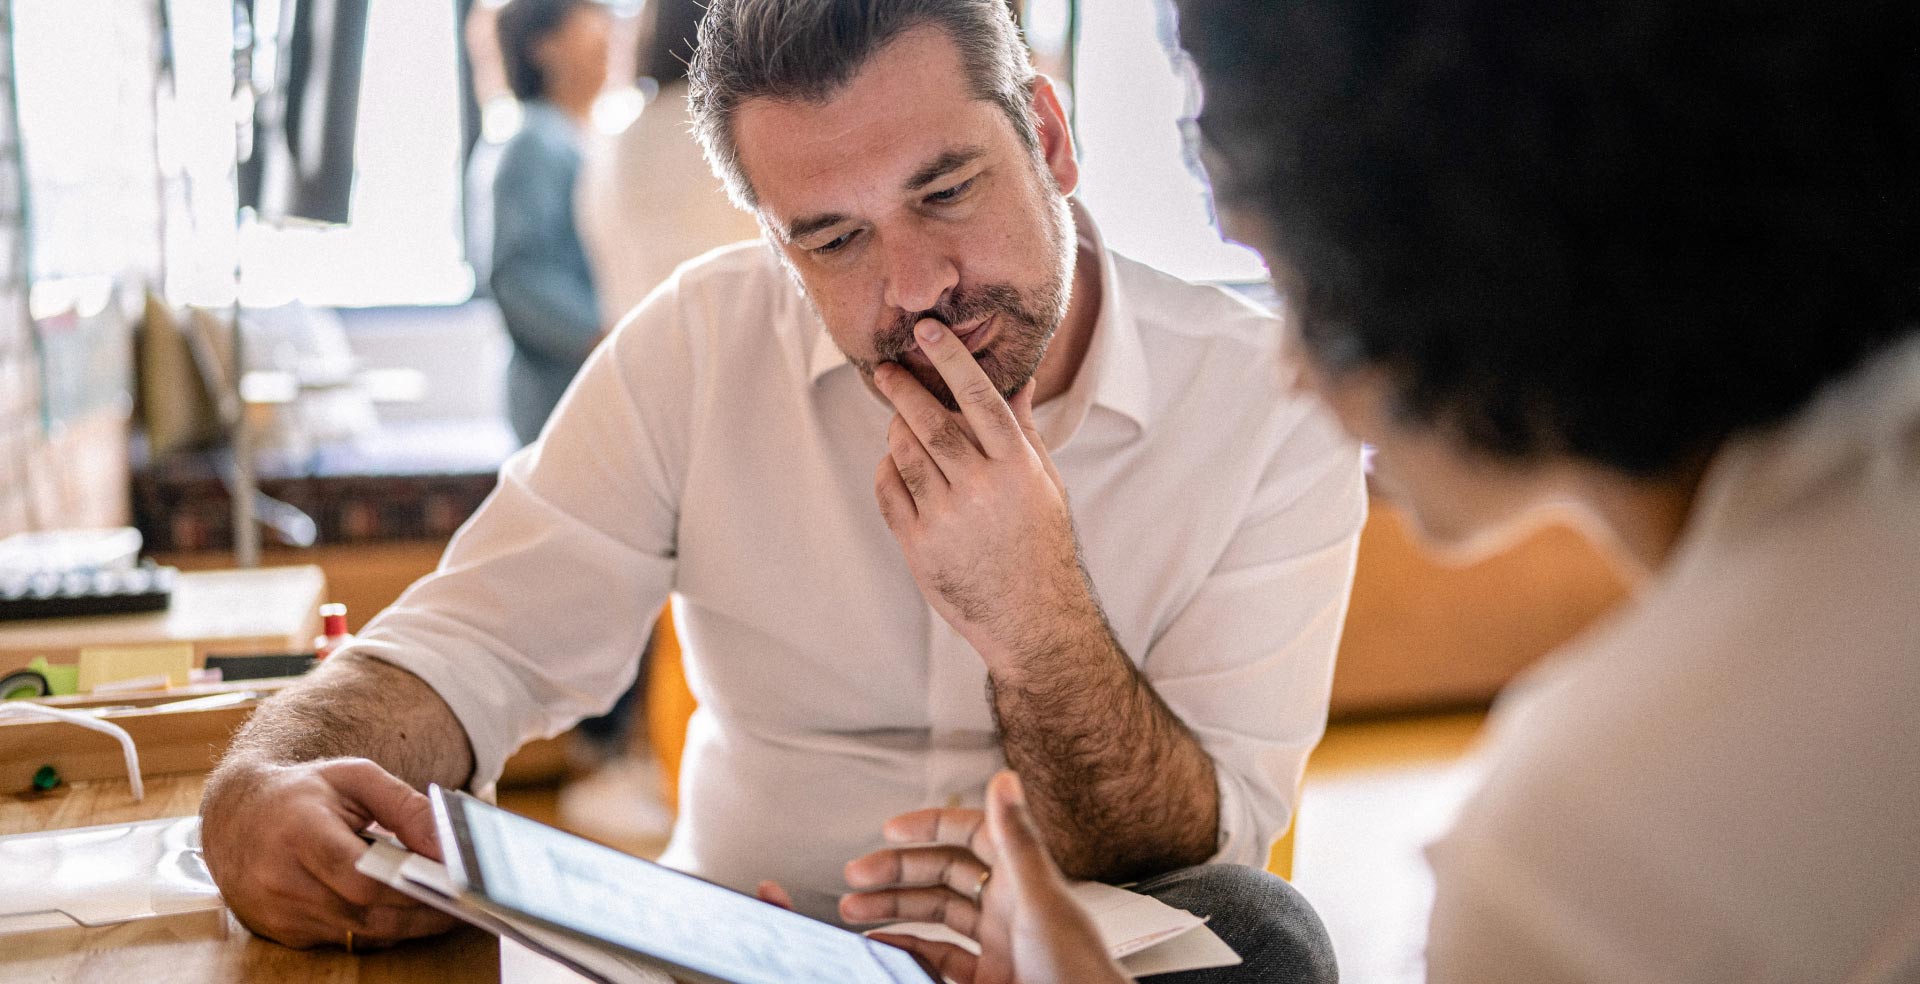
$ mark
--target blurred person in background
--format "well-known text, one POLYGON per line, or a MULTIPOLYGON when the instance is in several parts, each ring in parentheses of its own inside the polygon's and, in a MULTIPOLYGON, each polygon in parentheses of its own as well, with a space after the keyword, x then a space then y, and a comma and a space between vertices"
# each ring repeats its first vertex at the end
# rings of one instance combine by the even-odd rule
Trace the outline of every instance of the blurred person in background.
POLYGON ((700 0, 649 0, 643 11, 637 65, 642 91, 652 90, 640 115, 618 134, 593 144, 583 167, 577 203, 577 223, 598 290, 605 323, 613 325, 634 308, 680 264, 718 247, 760 237, 760 228, 751 214, 732 205, 690 130, 686 75, 705 6, 700 0))
POLYGON ((594 104, 607 80, 610 12, 591 0, 512 0, 499 10, 496 30, 510 88, 523 107, 522 126, 501 152, 493 187, 493 236, 490 284, 513 346, 507 381, 508 418, 522 445, 536 439, 558 400, 605 333, 596 286, 575 223, 573 205, 585 133, 594 104))
MULTIPOLYGON (((1908 1, 1715 4, 1626 0, 1569 6, 1465 0, 1183 0, 1181 33, 1207 88, 1202 123, 1228 225, 1262 248, 1288 300, 1303 377, 1354 434, 1377 447, 1375 486, 1408 511, 1431 542, 1469 554, 1499 541, 1550 504, 1576 503, 1639 581, 1630 605, 1510 686, 1490 721, 1483 782, 1429 853, 1437 888, 1427 946, 1429 982, 1665 981, 1889 984, 1920 980, 1920 621, 1914 599, 1920 547, 1920 7, 1908 1)), ((959 981, 1118 982, 1030 827, 1017 780, 996 778, 986 819, 945 833, 994 868, 983 900, 948 899, 947 922, 981 940, 985 955, 915 943, 959 981)), ((862 911, 886 913, 903 894, 874 880, 862 911)), ((940 820, 923 814, 889 828, 903 840, 926 836, 940 820)), ((888 853, 849 870, 887 872, 888 853)))
MULTIPOLYGON (((589 140, 576 192, 576 222, 598 293, 602 322, 609 331, 684 262, 731 243, 759 238, 760 228, 752 216, 731 204, 690 131, 686 76, 704 6, 699 0, 650 0, 643 10, 636 64, 641 90, 650 94, 640 115, 618 133, 589 140)), ((663 799, 664 777, 644 739, 645 689, 650 670, 644 659, 634 684, 607 715, 582 721, 570 753, 575 767, 590 770, 564 786, 557 806, 564 824, 604 840, 622 843, 651 842, 667 835, 673 818, 663 799)))

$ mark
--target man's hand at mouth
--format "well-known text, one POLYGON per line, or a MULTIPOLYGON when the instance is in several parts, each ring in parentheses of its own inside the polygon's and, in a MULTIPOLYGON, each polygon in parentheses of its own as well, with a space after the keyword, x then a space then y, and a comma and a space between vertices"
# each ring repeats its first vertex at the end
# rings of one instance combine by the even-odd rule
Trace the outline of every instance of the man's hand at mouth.
POLYGON ((927 602, 980 654, 988 670, 990 700, 1006 761, 1029 782, 1034 818, 1062 869, 1077 878, 1125 879, 1203 862, 1218 849, 1219 789, 1211 758, 1139 671, 1111 632, 1082 564, 1063 483, 1032 421, 1032 382, 1006 400, 960 340, 938 320, 924 319, 915 327, 919 344, 955 397, 958 412, 948 412, 906 368, 883 363, 874 374, 876 386, 897 410, 875 481, 880 508, 927 602))
POLYGON ((876 471, 876 497, 927 601, 988 661, 990 669, 1018 672, 1022 660, 1039 654, 1064 632, 1097 631, 1103 623, 1082 569, 1064 487, 1033 424, 1031 381, 1009 401, 1003 397, 966 347, 943 323, 928 317, 916 325, 917 344, 952 392, 959 411, 949 412, 910 372, 895 364, 881 364, 874 373, 875 386, 897 411, 888 431, 888 452, 876 471))

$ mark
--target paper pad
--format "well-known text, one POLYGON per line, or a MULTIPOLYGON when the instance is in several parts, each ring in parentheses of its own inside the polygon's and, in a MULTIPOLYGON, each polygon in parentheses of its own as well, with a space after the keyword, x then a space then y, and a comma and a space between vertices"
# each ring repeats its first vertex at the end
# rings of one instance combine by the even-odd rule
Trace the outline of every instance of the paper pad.
POLYGON ((143 918, 221 908, 223 902, 200 857, 199 818, 188 817, 0 837, 0 935, 60 928, 103 926, 143 918))

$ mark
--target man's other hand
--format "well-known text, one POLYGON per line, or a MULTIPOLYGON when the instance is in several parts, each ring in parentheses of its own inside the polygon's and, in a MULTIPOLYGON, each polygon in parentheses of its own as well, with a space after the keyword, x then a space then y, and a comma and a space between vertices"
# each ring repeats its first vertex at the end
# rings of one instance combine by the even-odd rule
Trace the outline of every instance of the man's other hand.
POLYGON ((1082 571, 1064 487, 1032 422, 1032 382, 1010 401, 1002 397, 966 347, 938 320, 922 319, 915 337, 954 395, 960 412, 949 412, 905 368, 883 363, 874 373, 875 386, 897 411, 888 433, 888 452, 876 472, 876 495, 884 520, 902 547, 912 573, 929 603, 993 665, 997 658, 1026 656, 1062 634, 1062 621, 1100 626, 1100 616, 1082 571))
POLYGON ((931 809, 903 815, 887 823, 883 833, 891 847, 849 862, 845 875, 854 892, 841 900, 841 917, 851 923, 876 923, 902 920, 940 922, 980 943, 979 957, 958 946, 895 934, 875 933, 875 938, 909 951, 943 977, 962 984, 1120 984, 1128 979, 1108 955, 1090 919, 1072 897, 1030 817, 1017 776, 1004 770, 989 783, 987 811, 931 809))
POLYGON ((353 866, 367 847, 358 834, 376 822, 396 835, 411 851, 438 859, 440 855, 428 798, 367 759, 343 758, 282 765, 229 762, 213 777, 202 805, 202 836, 205 861, 229 908, 253 932, 297 949, 325 945, 375 948, 452 929, 455 920, 357 872, 353 866))

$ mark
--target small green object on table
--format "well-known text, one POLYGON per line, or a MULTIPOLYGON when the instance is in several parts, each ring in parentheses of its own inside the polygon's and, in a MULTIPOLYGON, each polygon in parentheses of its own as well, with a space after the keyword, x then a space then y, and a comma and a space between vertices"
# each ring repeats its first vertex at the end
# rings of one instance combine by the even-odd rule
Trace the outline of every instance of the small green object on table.
POLYGON ((50 791, 58 786, 61 780, 57 770, 51 765, 44 765, 35 772, 32 781, 33 787, 36 791, 43 792, 50 791))
POLYGON ((63 696, 77 693, 78 665, 74 664, 50 665, 45 657, 37 657, 28 664, 27 669, 40 673, 49 682, 49 694, 53 696, 63 696))

